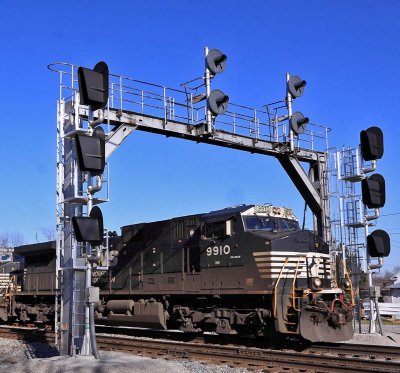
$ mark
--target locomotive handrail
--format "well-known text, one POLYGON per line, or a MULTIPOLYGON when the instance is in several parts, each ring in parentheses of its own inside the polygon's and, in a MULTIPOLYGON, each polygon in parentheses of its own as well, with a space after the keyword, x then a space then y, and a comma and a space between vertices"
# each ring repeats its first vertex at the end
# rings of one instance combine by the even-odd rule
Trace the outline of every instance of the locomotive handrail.
POLYGON ((277 306, 276 297, 276 290, 278 285, 284 269, 289 260, 289 257, 286 257, 281 269, 277 280, 274 289, 274 312, 273 314, 275 319, 276 317, 276 310, 277 306))
POLYGON ((336 289, 337 287, 338 289, 337 279, 336 278, 336 274, 335 272, 335 276, 331 278, 331 280, 332 282, 336 289))
POLYGON ((342 260, 343 267, 344 269, 345 275, 349 281, 350 285, 350 291, 351 299, 351 303, 353 307, 355 306, 354 299, 354 295, 352 282, 348 272, 347 267, 345 261, 342 260))
POLYGON ((16 276, 14 273, 10 278, 6 289, 5 296, 5 305, 9 307, 10 311, 12 307, 13 290, 14 291, 15 291, 16 283, 16 276), (8 305, 7 302, 7 298, 8 300, 8 305))
POLYGON ((15 275, 12 275, 9 280, 6 290, 5 295, 6 299, 8 297, 11 299, 13 291, 14 285, 13 287, 15 280, 15 275))
POLYGON ((296 268, 293 281, 292 284, 292 294, 293 304, 293 308, 295 311, 299 311, 300 310, 296 308, 294 300, 295 298, 295 284, 297 277, 300 260, 305 259, 306 261, 306 256, 299 256, 296 266, 296 268))

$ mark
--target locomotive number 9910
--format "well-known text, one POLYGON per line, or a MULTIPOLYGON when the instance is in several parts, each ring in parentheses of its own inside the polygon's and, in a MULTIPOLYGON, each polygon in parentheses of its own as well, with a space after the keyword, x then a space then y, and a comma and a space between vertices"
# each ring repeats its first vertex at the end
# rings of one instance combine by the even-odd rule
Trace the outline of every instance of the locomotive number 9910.
POLYGON ((231 251, 231 249, 229 245, 223 245, 225 246, 219 245, 221 246, 208 247, 206 250, 207 256, 218 255, 229 255, 231 251))

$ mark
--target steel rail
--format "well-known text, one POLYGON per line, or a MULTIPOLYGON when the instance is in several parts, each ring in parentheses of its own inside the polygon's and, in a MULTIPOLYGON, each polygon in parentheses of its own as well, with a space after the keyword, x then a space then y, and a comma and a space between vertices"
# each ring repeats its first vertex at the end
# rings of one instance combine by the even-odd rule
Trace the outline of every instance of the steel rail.
MULTIPOLYGON (((271 347, 270 342, 254 338, 233 339, 216 336, 192 337, 191 342, 185 333, 163 333, 147 330, 147 334, 154 336, 145 338, 122 335, 115 335, 100 333, 98 331, 107 329, 103 327, 97 327, 97 341, 100 350, 107 350, 147 356, 180 359, 180 358, 197 360, 215 364, 224 364, 233 367, 244 367, 254 369, 272 370, 279 368, 289 371, 310 370, 322 372, 400 372, 400 348, 395 346, 385 346, 350 344, 346 343, 338 344, 317 344, 309 345, 295 341, 290 341, 281 346, 277 344, 271 347), (240 340, 244 341, 242 345, 237 344, 240 340), (174 334, 177 340, 171 340, 174 334)), ((39 341, 50 344, 54 344, 55 334, 44 329, 13 327, 0 327, 0 337, 17 339, 25 341, 39 341)), ((123 328, 107 328, 110 331, 122 333, 123 328)), ((137 330, 142 336, 146 334, 144 329, 137 330)))
POLYGON ((311 353, 307 351, 268 350, 246 347, 213 345, 207 344, 145 339, 120 337, 98 336, 99 349, 123 352, 127 352, 140 355, 157 357, 193 359, 216 364, 224 364, 234 367, 245 367, 255 369, 273 369, 277 367, 294 371, 298 371, 302 369, 311 369, 323 372, 400 372, 400 361, 369 359, 344 355, 332 354, 321 354, 311 353))

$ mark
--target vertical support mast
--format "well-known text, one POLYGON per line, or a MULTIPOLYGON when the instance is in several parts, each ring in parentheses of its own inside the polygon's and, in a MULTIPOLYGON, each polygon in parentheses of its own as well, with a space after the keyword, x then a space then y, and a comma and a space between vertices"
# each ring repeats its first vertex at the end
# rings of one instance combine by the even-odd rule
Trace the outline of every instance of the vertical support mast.
MULTIPOLYGON (((210 71, 207 66, 207 63, 205 62, 205 81, 206 95, 207 101, 209 97, 211 92, 211 75, 210 71)), ((212 114, 207 104, 206 106, 206 131, 204 131, 208 134, 212 133, 213 126, 212 121, 212 114)), ((209 51, 208 47, 205 47, 205 61, 209 52, 209 51)))
MULTIPOLYGON (((369 301, 370 309, 370 314, 369 333, 373 333, 372 334, 376 333, 376 322, 375 324, 376 316, 376 312, 374 303, 373 299, 371 295, 372 285, 373 287, 372 272, 372 268, 371 270, 370 265, 371 259, 367 249, 366 252, 366 259, 368 278, 368 285, 370 297, 369 301)), ((368 237, 369 233, 369 223, 366 217, 365 218, 364 224, 365 234, 365 239, 368 237)))
MULTIPOLYGON (((288 118, 291 118, 292 116, 292 104, 293 98, 291 94, 289 89, 287 88, 286 92, 286 99, 288 114, 288 118)), ((294 150, 294 133, 291 127, 289 127, 289 141, 290 151, 293 152, 294 150)), ((288 87, 290 77, 290 73, 286 73, 286 82, 287 87, 288 87)))
POLYGON ((79 171, 72 137, 68 134, 73 132, 81 126, 79 117, 73 115, 78 100, 74 95, 72 100, 66 103, 61 99, 59 100, 57 142, 59 148, 57 169, 57 240, 56 244, 57 258, 57 271, 61 293, 61 308, 59 325, 56 319, 56 329, 60 338, 60 352, 64 355, 68 354, 73 356, 80 351, 83 339, 83 329, 79 326, 83 325, 84 319, 85 284, 84 259, 73 233, 71 222, 72 216, 82 215, 82 208, 76 203, 77 191, 82 191, 83 181, 79 171))

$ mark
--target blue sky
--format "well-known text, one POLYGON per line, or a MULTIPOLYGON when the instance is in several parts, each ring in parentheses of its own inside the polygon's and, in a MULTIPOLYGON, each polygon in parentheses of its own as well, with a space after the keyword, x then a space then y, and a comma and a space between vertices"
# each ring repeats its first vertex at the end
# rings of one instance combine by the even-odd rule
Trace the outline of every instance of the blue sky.
MULTIPOLYGON (((202 74, 204 46, 222 49, 228 56, 228 68, 213 84, 227 93, 233 102, 255 107, 283 98, 285 93, 285 72, 297 74, 307 80, 306 92, 295 105, 314 122, 331 127, 330 145, 358 145, 359 131, 373 125, 381 126, 385 136, 385 155, 378 165, 387 182, 387 203, 381 215, 399 213, 397 157, 398 139, 396 122, 398 115, 400 54, 398 44, 400 3, 394 0, 378 1, 224 1, 115 1, 112 6, 106 1, 41 1, 1 2, 0 29, 1 64, 0 104, 2 108, 2 138, 0 150, 1 179, 0 188, 0 232, 22 232, 26 243, 33 242, 41 227, 50 227, 55 221, 55 175, 56 103, 58 96, 58 76, 48 71, 46 66, 51 62, 64 61, 90 67, 100 60, 107 61, 111 72, 173 87, 202 74)), ((111 158, 111 201, 103 207, 106 226, 115 229, 126 224, 212 210, 234 204, 270 202, 294 208, 298 216, 302 215, 303 201, 275 159, 138 132, 130 136, 111 158)), ((392 233, 392 255, 386 262, 385 270, 400 264, 400 215, 389 215, 379 219, 379 227, 392 233)))

